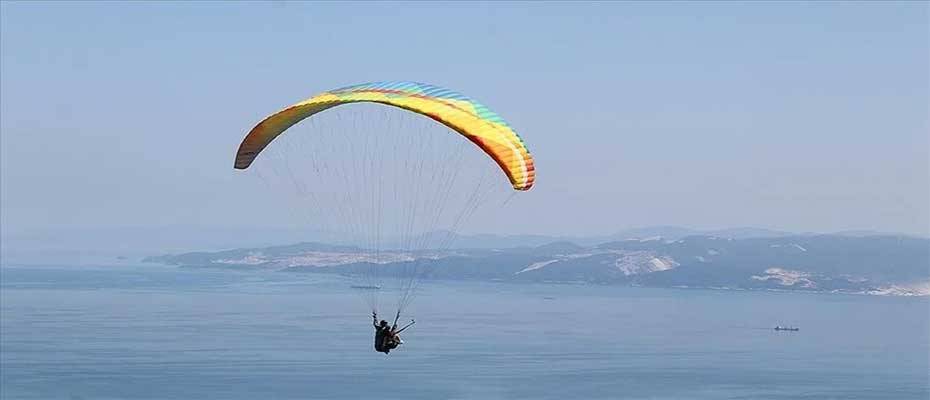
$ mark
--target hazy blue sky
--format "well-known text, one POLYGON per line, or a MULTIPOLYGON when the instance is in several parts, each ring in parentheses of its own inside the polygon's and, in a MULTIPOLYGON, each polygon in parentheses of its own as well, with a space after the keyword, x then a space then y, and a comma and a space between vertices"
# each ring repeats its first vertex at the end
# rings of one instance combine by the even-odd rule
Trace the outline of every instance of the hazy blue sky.
POLYGON ((43 3, 5 2, 0 5, 0 118, 2 226, 5 232, 55 227, 288 225, 288 214, 253 193, 260 189, 231 169, 235 149, 246 131, 269 112, 323 90, 358 82, 400 79, 434 83, 469 94, 501 113, 522 135, 538 160, 538 186, 518 200, 526 209, 518 224, 508 220, 484 230, 511 233, 580 234, 605 233, 636 226, 670 224, 703 228, 754 226, 800 231, 863 229, 928 234, 930 221, 930 102, 930 33, 927 2, 896 3, 517 3, 194 3, 43 3))

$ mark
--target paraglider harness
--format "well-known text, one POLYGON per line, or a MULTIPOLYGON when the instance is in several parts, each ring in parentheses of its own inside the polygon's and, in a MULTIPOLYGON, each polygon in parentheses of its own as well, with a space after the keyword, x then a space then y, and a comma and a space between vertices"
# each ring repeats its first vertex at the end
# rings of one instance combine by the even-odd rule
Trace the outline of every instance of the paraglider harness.
POLYGON ((397 327, 397 322, 399 319, 400 311, 396 312, 394 323, 389 328, 384 320, 379 326, 376 312, 373 311, 372 315, 375 329, 376 329, 375 340, 375 350, 387 354, 393 349, 394 349, 403 343, 398 335, 411 326, 415 324, 415 320, 411 319, 411 322, 398 330, 397 327))

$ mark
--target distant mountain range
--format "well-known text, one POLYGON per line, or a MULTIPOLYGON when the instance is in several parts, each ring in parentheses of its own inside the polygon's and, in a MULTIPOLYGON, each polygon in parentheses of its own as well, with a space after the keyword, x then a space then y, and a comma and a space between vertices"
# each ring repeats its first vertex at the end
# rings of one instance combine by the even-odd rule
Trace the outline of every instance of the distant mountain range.
MULTIPOLYGON (((0 229, 0 264, 53 264, 100 265, 114 263, 121 264, 158 252, 178 253, 206 249, 228 249, 310 241, 335 244, 349 244, 354 243, 336 234, 316 231, 305 228, 163 226, 159 227, 78 228, 17 231, 4 224, 0 229)), ((447 232, 433 232, 414 239, 423 243, 439 243, 450 239, 457 248, 486 249, 544 245, 551 242, 566 241, 589 247, 608 242, 636 238, 660 237, 670 240, 691 236, 711 236, 730 239, 769 238, 792 236, 816 236, 820 233, 796 233, 751 227, 711 230, 694 229, 675 226, 653 226, 623 230, 609 235, 583 236, 463 234, 451 234, 447 232)), ((831 234, 839 236, 907 236, 868 231, 850 231, 831 234)), ((385 243, 389 248, 392 244, 388 239, 385 243)), ((399 239, 393 245, 398 247, 399 239)))
POLYGON ((642 238, 659 237, 672 240, 690 236, 710 236, 735 239, 788 236, 793 234, 788 232, 757 228, 734 228, 715 230, 700 230, 674 226, 655 226, 623 230, 610 235, 581 237, 575 236, 519 235, 497 235, 489 234, 467 235, 456 235, 454 241, 457 247, 468 248, 497 248, 527 246, 539 246, 555 242, 565 241, 589 246, 613 241, 642 238))
POLYGON ((625 232, 617 235, 620 239, 591 244, 586 239, 580 243, 543 236, 507 236, 481 235, 462 237, 457 250, 412 252, 396 250, 376 252, 356 247, 313 243, 148 257, 143 261, 190 267, 265 269, 301 273, 364 274, 375 268, 386 276, 417 269, 424 279, 483 280, 525 282, 567 282, 648 286, 764 290, 785 290, 892 295, 930 295, 930 239, 893 235, 874 236, 793 234, 752 228, 715 231, 713 235, 676 227, 658 227, 625 232))
MULTIPOLYGON (((824 233, 798 233, 760 228, 743 227, 707 230, 694 229, 676 226, 651 226, 622 230, 610 235, 590 236, 515 235, 475 234, 470 235, 452 234, 452 242, 459 248, 502 248, 526 246, 540 246, 550 243, 563 241, 575 243, 580 245, 593 246, 603 243, 630 239, 659 238, 674 240, 692 236, 703 236, 730 239, 772 238, 794 236, 822 236, 824 233)), ((913 237, 909 235, 863 230, 857 230, 832 233, 827 235, 849 237, 892 236, 913 237)), ((447 232, 434 232, 427 234, 444 238, 451 234, 447 232)), ((425 238, 424 242, 429 243, 441 241, 431 238, 425 238)))

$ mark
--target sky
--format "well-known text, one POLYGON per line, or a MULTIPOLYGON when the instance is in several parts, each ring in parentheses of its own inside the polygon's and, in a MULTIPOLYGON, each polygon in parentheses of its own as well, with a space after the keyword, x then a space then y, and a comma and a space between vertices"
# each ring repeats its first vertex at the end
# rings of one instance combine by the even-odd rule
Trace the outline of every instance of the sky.
POLYGON ((290 214, 270 203, 254 180, 244 180, 231 166, 239 141, 256 122, 276 109, 328 89, 367 81, 410 80, 433 83, 468 94, 502 115, 521 135, 536 158, 537 186, 515 199, 522 217, 481 226, 483 233, 571 235, 605 234, 637 226, 676 225, 706 229, 750 226, 801 232, 830 232, 862 229, 930 236, 930 15, 927 2, 498 3, 101 2, 2 2, 0 6, 0 219, 4 234, 67 229, 139 227, 278 227, 291 225, 290 214))

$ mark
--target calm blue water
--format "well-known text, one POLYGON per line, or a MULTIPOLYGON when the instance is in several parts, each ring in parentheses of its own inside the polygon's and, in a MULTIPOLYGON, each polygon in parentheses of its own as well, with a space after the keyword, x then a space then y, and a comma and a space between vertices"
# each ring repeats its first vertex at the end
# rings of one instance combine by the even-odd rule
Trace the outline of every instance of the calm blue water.
POLYGON ((469 283, 429 283, 410 309, 419 322, 405 336, 406 344, 388 356, 372 352, 372 331, 365 304, 343 279, 333 276, 190 270, 156 267, 79 268, 2 267, 0 271, 0 392, 2 399, 367 399, 688 399, 928 399, 930 395, 930 303, 929 299, 752 292, 654 289, 596 286, 469 283), (801 332, 773 332, 774 324, 799 325, 801 332))

